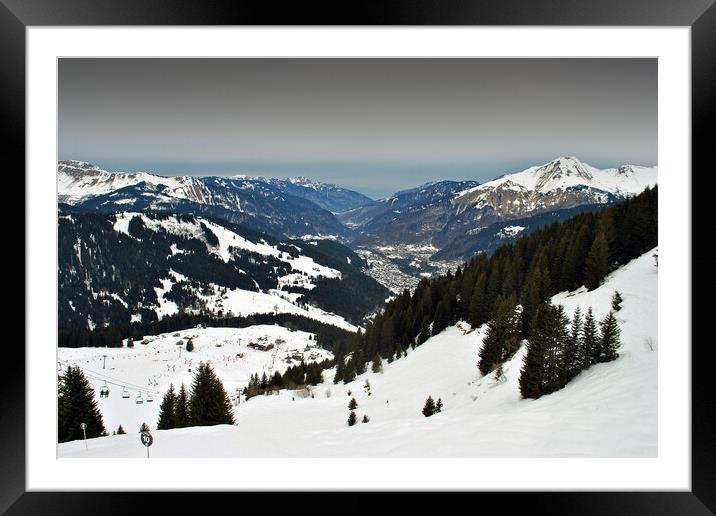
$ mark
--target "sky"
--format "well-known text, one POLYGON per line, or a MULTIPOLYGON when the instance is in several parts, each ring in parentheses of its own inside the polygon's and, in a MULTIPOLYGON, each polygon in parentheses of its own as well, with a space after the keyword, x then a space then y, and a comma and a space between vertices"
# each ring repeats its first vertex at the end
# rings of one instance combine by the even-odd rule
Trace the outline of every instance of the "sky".
POLYGON ((222 175, 249 174, 283 178, 301 175, 350 188, 376 199, 430 181, 444 179, 485 181, 563 156, 575 156, 600 169, 623 164, 657 165, 657 59, 282 59, 160 59, 62 58, 59 62, 58 96, 59 158, 86 160, 108 170, 144 170, 163 175, 222 175))

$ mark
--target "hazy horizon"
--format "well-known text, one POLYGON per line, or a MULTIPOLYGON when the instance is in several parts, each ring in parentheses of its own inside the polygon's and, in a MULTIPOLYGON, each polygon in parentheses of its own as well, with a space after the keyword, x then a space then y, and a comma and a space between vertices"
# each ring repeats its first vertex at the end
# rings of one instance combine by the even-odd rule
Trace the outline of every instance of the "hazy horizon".
POLYGON ((657 160, 657 59, 91 59, 59 59, 58 99, 59 159, 80 159, 114 172, 143 170, 162 175, 225 176, 239 174, 283 178, 303 176, 325 183, 333 183, 377 199, 431 181, 446 179, 485 181, 566 155, 576 157, 600 169, 626 164, 655 165, 657 160))

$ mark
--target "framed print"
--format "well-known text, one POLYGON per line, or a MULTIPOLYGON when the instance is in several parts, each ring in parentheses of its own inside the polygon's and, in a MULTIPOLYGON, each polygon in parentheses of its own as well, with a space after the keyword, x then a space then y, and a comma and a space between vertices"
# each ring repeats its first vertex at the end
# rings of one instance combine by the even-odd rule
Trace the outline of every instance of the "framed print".
POLYGON ((314 18, 306 11, 271 13, 242 5, 226 9, 186 3, 180 8, 111 6, 7 1, 0 7, 3 39, 3 114, 10 132, 7 147, 25 176, 25 350, 9 345, 2 403, 4 440, 2 509, 11 512, 95 513, 111 501, 124 512, 141 512, 145 497, 127 497, 126 491, 470 491, 497 507, 505 502, 489 491, 520 491, 521 501, 546 513, 663 511, 705 515, 714 510, 713 405, 709 398, 706 350, 692 343, 692 223, 692 170, 705 166, 713 110, 715 9, 708 1, 669 6, 634 1, 628 7, 557 2, 548 9, 515 3, 386 7, 347 20, 329 10, 314 18))

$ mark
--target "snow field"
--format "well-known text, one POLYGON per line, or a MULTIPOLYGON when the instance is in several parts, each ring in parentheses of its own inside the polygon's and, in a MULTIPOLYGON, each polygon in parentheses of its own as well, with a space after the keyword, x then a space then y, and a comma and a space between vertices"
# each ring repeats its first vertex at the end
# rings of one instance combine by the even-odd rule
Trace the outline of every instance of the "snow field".
MULTIPOLYGON (((590 305, 599 319, 609 311, 613 292, 619 289, 624 300, 617 315, 622 331, 620 357, 614 362, 595 365, 580 374, 563 389, 534 401, 521 399, 517 385, 525 349, 524 345, 504 366, 505 381, 497 382, 492 374, 482 377, 476 366, 484 328, 472 330, 464 323, 452 326, 390 365, 384 361, 382 373, 366 372, 347 385, 332 383, 333 370, 324 372, 325 382, 305 393, 282 391, 280 395, 258 396, 234 408, 238 425, 156 431, 152 457, 657 457, 657 272, 651 251, 611 274, 600 288, 588 293, 584 289, 556 295, 552 301, 563 305, 570 315, 578 305, 585 311, 590 305), (443 400, 443 411, 426 419, 420 412, 428 394, 443 400), (348 403, 353 396, 358 402, 356 426, 347 427, 348 403), (367 425, 360 422, 365 413, 371 418, 367 425), (366 380, 370 381, 370 394, 363 388, 366 380)), ((81 441, 58 445, 59 457, 143 457, 145 452, 136 433, 139 427, 125 427, 130 435, 92 439, 86 452, 81 441)), ((243 373, 233 371, 234 365, 217 366, 217 373, 230 391, 243 373)), ((95 362, 103 350, 67 350, 95 362)), ((137 362, 136 380, 147 376, 148 361, 137 362)))

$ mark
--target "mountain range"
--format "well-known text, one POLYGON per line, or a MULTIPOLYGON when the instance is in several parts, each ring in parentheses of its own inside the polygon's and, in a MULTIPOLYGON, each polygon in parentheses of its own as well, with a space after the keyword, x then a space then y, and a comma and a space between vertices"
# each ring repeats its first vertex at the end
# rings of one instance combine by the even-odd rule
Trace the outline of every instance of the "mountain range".
POLYGON ((599 169, 568 155, 518 172, 504 174, 489 182, 441 180, 424 184, 416 188, 400 191, 385 199, 373 200, 355 191, 301 177, 281 179, 242 175, 227 177, 162 176, 145 172, 110 172, 84 161, 66 160, 58 162, 58 200, 62 209, 78 213, 160 212, 181 213, 222 220, 281 239, 312 238, 337 240, 356 250, 381 250, 386 260, 396 261, 401 271, 417 276, 436 270, 429 262, 461 262, 481 251, 486 252, 545 225, 583 211, 591 211, 634 195, 657 183, 657 167, 625 165, 614 168, 599 169))

